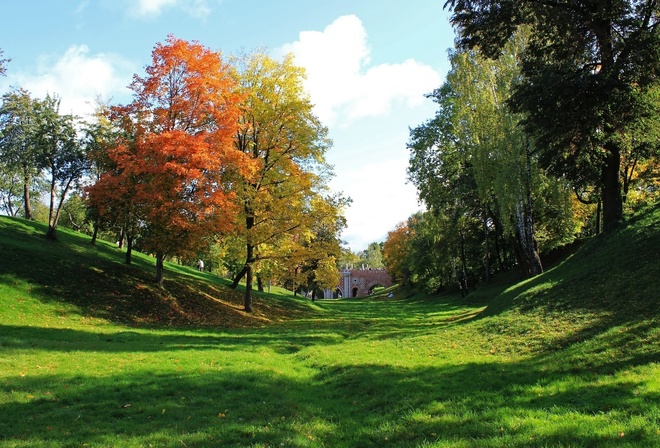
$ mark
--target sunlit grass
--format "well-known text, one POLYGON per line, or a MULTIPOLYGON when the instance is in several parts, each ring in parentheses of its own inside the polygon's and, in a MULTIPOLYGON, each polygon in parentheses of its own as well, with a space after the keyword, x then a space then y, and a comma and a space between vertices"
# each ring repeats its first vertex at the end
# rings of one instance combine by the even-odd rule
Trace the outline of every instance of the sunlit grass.
POLYGON ((140 254, 136 268, 126 269, 115 247, 90 248, 83 238, 63 232, 63 244, 42 248, 38 228, 20 221, 12 229, 0 218, 0 245, 4 255, 0 280, 0 447, 213 447, 217 446, 356 447, 660 447, 660 319, 656 273, 660 272, 658 212, 649 212, 608 240, 590 242, 570 259, 538 278, 510 287, 497 281, 462 300, 457 297, 424 297, 399 288, 370 298, 309 302, 283 294, 258 296, 262 314, 251 317, 240 314, 240 293, 225 293, 224 282, 186 268, 171 266, 165 295, 149 286, 151 261, 140 254), (187 311, 198 293, 221 300, 205 303, 217 326, 187 311), (189 323, 156 300, 177 301, 189 323), (60 262, 33 270, 31 254, 60 262), (616 275, 605 271, 614 258, 620 262, 616 275), (144 302, 163 314, 152 317, 144 302), (62 268, 72 279, 61 279, 62 268), (137 312, 142 320, 132 318, 129 312, 137 312), (634 283, 621 280, 636 275, 634 283), (73 247, 77 262, 70 260, 73 247))

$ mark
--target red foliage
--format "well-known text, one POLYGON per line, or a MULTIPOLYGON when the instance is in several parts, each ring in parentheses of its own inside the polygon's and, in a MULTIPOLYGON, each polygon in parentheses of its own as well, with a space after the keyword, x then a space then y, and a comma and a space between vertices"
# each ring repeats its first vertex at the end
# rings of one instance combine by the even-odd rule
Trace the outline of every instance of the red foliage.
POLYGON ((165 44, 157 44, 152 53, 152 64, 147 68, 145 77, 135 76, 131 85, 135 99, 130 105, 111 107, 110 117, 119 132, 116 140, 109 150, 108 157, 115 168, 102 176, 99 182, 90 189, 90 198, 101 214, 113 212, 115 220, 125 219, 142 224, 143 247, 158 254, 187 255, 199 248, 209 236, 227 231, 233 226, 236 214, 231 178, 248 173, 251 162, 243 153, 234 149, 233 139, 238 129, 241 99, 227 65, 222 62, 220 55, 205 48, 198 43, 177 39, 170 35, 165 44))

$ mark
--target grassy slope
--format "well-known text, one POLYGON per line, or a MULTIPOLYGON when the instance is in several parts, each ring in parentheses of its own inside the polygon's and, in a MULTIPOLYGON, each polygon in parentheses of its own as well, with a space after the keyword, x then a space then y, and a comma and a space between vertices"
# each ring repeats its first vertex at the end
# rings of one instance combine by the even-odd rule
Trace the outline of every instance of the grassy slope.
POLYGON ((398 290, 392 299, 307 302, 269 296, 255 303, 260 314, 253 317, 240 312, 240 298, 212 277, 178 267, 169 267, 165 290, 151 288, 152 261, 140 255, 134 267, 123 266, 118 250, 104 243, 92 250, 80 236, 65 233, 56 245, 41 239, 41 226, 0 218, 0 416, 0 446, 346 446, 527 447, 660 446, 660 242, 660 211, 648 208, 615 234, 588 242, 576 254, 539 277, 510 287, 498 283, 471 294, 467 301, 450 297, 426 298, 398 290))
POLYGON ((96 246, 90 246, 90 237, 61 229, 57 243, 44 239, 45 228, 43 224, 2 217, 0 221, 0 271, 3 275, 0 281, 0 297, 8 299, 0 309, 4 320, 35 324, 42 319, 52 319, 79 315, 81 319, 99 319, 131 326, 188 326, 241 327, 267 324, 305 311, 309 307, 301 300, 281 300, 287 296, 281 291, 279 296, 262 303, 256 298, 257 312, 251 315, 242 312, 242 292, 226 289, 227 281, 174 264, 166 263, 164 289, 154 286, 155 271, 153 258, 134 252, 132 266, 124 264, 124 254, 112 244, 100 240, 96 246), (47 307, 35 313, 30 310, 47 307))

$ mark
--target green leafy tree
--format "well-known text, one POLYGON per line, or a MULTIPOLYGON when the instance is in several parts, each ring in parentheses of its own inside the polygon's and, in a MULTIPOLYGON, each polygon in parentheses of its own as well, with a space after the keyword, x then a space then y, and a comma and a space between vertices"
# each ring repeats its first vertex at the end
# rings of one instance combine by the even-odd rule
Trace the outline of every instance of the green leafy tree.
POLYGON ((87 218, 87 209, 86 204, 80 191, 77 191, 70 195, 69 195, 62 205, 59 222, 59 226, 68 228, 80 232, 89 234, 91 227, 87 218))
POLYGON ((534 204, 533 187, 541 175, 533 155, 533 144, 519 126, 520 117, 510 111, 506 103, 513 84, 519 76, 519 64, 518 57, 527 39, 523 36, 518 35, 511 39, 499 59, 487 60, 474 51, 457 52, 452 55, 452 69, 447 79, 454 92, 454 114, 452 121, 457 138, 467 146, 474 178, 480 200, 484 207, 482 218, 487 226, 487 208, 491 207, 498 215, 499 222, 511 233, 520 264, 526 276, 533 276, 542 272, 533 214, 534 204))
POLYGON ((20 210, 23 192, 22 187, 22 181, 19 174, 8 166, 4 164, 0 164, 0 209, 9 216, 16 216, 20 210))
POLYGON ((47 238, 56 240, 56 231, 62 207, 71 189, 78 186, 78 183, 86 172, 88 167, 88 160, 85 149, 77 134, 75 118, 70 115, 60 115, 59 110, 60 99, 48 95, 39 105, 39 110, 35 143, 38 149, 38 157, 49 177, 49 212, 47 238))
POLYGON ((501 269, 507 269, 508 250, 514 254, 524 276, 532 276, 542 272, 540 246, 551 247, 572 237, 575 231, 571 218, 568 195, 571 184, 548 175, 539 165, 536 144, 521 128, 522 115, 511 111, 506 102, 520 76, 520 55, 525 48, 526 36, 521 33, 510 40, 498 59, 486 59, 476 50, 456 51, 451 54, 452 67, 443 86, 429 96, 440 106, 434 118, 411 130, 409 177, 418 188, 420 197, 435 214, 449 218, 458 236, 456 245, 462 282, 469 277, 479 277, 488 281, 496 261, 501 269), (463 255, 475 252, 474 243, 481 246, 483 275, 474 276, 475 265, 463 255), (481 223, 481 239, 476 239, 472 232, 478 232, 477 221, 481 223), (538 235, 543 235, 544 241, 539 242, 538 235))
POLYGON ((363 252, 361 258, 362 263, 374 269, 380 269, 384 268, 382 253, 382 243, 372 242, 368 246, 363 252))
MULTIPOLYGON (((460 103, 457 93, 451 84, 447 82, 429 96, 439 105, 434 118, 411 130, 408 146, 411 152, 408 170, 409 179, 417 187, 419 196, 434 216, 444 216, 451 224, 448 228, 448 232, 453 232, 451 250, 445 261, 453 266, 459 265, 454 270, 460 278, 461 291, 467 294, 470 274, 468 254, 472 251, 467 249, 467 242, 474 240, 469 233, 474 227, 473 223, 481 219, 484 207, 475 178, 474 155, 470 152, 471 146, 468 140, 461 140, 455 126, 457 113, 460 103)), ((415 283, 420 272, 413 264, 424 258, 418 249, 417 256, 411 256, 411 281, 415 283)), ((423 240, 426 234, 412 230, 413 234, 420 238, 410 240, 412 244, 420 245, 430 251, 433 244, 423 240)))
POLYGON ((339 236, 346 225, 346 221, 343 215, 343 209, 350 203, 349 199, 340 194, 329 196, 318 196, 311 201, 313 223, 304 241, 298 240, 303 243, 298 245, 301 249, 299 270, 306 290, 312 292, 312 300, 325 289, 332 289, 336 287, 339 274, 337 261, 341 254, 341 249, 339 236))
POLYGON ((22 189, 24 213, 24 217, 29 220, 33 219, 31 196, 31 192, 34 186, 34 180, 40 175, 42 166, 39 156, 39 149, 36 143, 39 107, 39 101, 32 98, 25 89, 17 88, 3 95, 0 110, 0 161, 7 180, 17 176, 22 179, 22 189))
POLYGON ((350 248, 346 246, 342 246, 340 252, 338 259, 338 265, 340 269, 349 269, 360 264, 360 254, 353 252, 350 248))
MULTIPOLYGON (((449 0, 444 4, 452 10, 452 22, 458 31, 458 44, 463 48, 478 48, 489 57, 496 57, 520 28, 528 26, 530 39, 522 57, 522 75, 510 102, 514 110, 525 114, 524 127, 535 138, 541 164, 559 175, 569 177, 577 187, 595 185, 602 195, 604 231, 612 230, 622 218, 622 187, 621 182, 622 156, 626 150, 620 139, 643 119, 657 119, 646 105, 649 92, 657 84, 660 71, 660 35, 658 29, 658 6, 655 0, 629 1, 622 0, 572 1, 559 2, 552 0, 529 1, 449 0)), ((639 145, 634 145, 634 151, 641 149, 639 145)))

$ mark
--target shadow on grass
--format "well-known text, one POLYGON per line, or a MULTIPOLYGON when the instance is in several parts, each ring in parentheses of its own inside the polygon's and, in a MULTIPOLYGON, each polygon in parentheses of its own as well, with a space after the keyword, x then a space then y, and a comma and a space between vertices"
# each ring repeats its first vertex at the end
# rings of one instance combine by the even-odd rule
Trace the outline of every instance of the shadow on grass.
POLYGON ((103 241, 91 246, 89 237, 64 230, 60 231, 57 241, 47 241, 40 230, 46 231, 43 224, 4 217, 0 220, 0 249, 4 255, 0 259, 0 283, 45 303, 66 303, 77 307, 70 313, 96 317, 131 326, 178 327, 191 326, 214 327, 234 327, 259 326, 309 311, 300 300, 260 300, 260 295, 255 293, 255 312, 250 314, 243 311, 243 293, 226 287, 222 279, 184 267, 167 264, 163 289, 156 286, 153 260, 135 251, 131 266, 124 263, 125 254, 111 244, 103 241))
POLYGON ((107 353, 153 352, 191 350, 244 351, 248 352, 262 348, 268 348, 278 353, 291 354, 313 345, 318 346, 340 343, 345 337, 330 330, 320 330, 292 333, 288 330, 254 332, 238 331, 222 333, 195 332, 191 330, 186 334, 137 331, 102 332, 70 329, 7 325, 0 325, 0 353, 9 355, 13 352, 23 352, 27 349, 45 350, 56 352, 84 352, 107 353))
POLYGON ((499 293, 479 317, 484 318, 498 315, 511 311, 529 314, 559 315, 568 313, 578 316, 593 315, 597 317, 584 337, 599 333, 614 325, 639 322, 651 316, 660 315, 660 297, 658 293, 657 279, 660 274, 660 223, 657 219, 658 213, 646 211, 632 217, 626 226, 622 226, 611 234, 594 238, 582 245, 578 251, 570 257, 539 276, 517 284, 499 293))
MULTIPOLYGON (((441 367, 400 368, 380 365, 346 365, 324 369, 310 378, 290 377, 255 365, 253 369, 209 367, 194 372, 150 373, 137 370, 130 373, 95 378, 57 375, 5 377, 1 387, 16 399, 0 405, 0 446, 80 446, 83 442, 92 446, 184 446, 331 446, 335 447, 372 446, 420 446, 434 442, 448 446, 600 446, 659 446, 660 437, 653 423, 660 416, 658 392, 646 389, 641 381, 592 381, 596 371, 571 372, 552 367, 548 360, 539 358, 516 363, 478 363, 441 367)), ((221 351, 208 356, 220 366, 224 365, 221 351)), ((624 367, 633 367, 639 360, 630 360, 624 367)))

